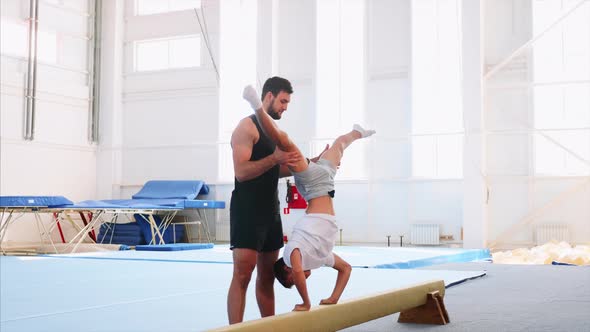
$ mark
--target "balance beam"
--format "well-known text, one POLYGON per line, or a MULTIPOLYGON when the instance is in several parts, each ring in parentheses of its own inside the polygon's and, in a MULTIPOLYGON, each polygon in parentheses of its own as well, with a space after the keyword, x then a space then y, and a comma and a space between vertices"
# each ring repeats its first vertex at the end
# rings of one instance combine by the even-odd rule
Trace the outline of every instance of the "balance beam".
POLYGON ((211 330, 211 332, 221 332, 238 331, 242 332, 277 331, 334 331, 357 325, 395 313, 401 312, 398 322, 406 323, 439 324, 445 324, 449 322, 448 316, 442 300, 445 289, 444 281, 438 280, 418 284, 345 301, 334 305, 323 305, 317 306, 306 312, 291 312, 235 324, 211 330))

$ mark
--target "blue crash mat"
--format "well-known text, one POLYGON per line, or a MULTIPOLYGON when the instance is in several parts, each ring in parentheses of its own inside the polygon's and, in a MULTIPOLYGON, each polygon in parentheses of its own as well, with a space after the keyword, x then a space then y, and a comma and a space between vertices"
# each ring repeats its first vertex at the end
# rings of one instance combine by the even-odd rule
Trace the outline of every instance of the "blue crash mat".
POLYGON ((208 194, 209 190, 208 186, 202 181, 192 181, 188 180, 180 181, 153 180, 145 183, 139 192, 132 196, 133 199, 167 199, 171 198, 182 199, 189 199, 191 200, 195 198, 199 195, 204 195, 208 194))
POLYGON ((50 207, 50 208, 67 206, 73 204, 73 202, 66 198, 62 196, 0 196, 0 207, 50 207))

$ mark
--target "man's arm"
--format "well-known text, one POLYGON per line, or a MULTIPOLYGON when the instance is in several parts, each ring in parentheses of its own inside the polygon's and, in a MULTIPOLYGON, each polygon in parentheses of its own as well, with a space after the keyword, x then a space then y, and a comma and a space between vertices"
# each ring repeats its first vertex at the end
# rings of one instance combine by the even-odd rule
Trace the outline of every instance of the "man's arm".
POLYGON ((330 297, 325 299, 321 300, 320 304, 336 304, 341 296, 347 284, 351 274, 352 268, 348 263, 334 253, 335 263, 333 268, 337 270, 338 272, 336 283, 332 293, 330 297))
MULTIPOLYGON (((285 177, 289 177, 293 175, 291 171, 287 165, 285 164, 286 165, 281 165, 280 174, 281 178, 285 177)), ((320 159, 321 155, 329 149, 329 144, 326 144, 326 146, 324 150, 317 156, 313 158, 305 158, 309 165, 309 162, 316 162, 320 159)), ((289 166, 293 166, 295 165, 291 165, 289 166)))
POLYGON ((246 118, 240 121, 237 127, 234 131, 231 138, 231 142, 233 158, 234 172, 237 180, 241 182, 253 179, 261 175, 277 164, 289 164, 297 162, 300 158, 298 153, 294 152, 284 152, 278 149, 272 154, 262 159, 255 161, 250 161, 253 147, 258 138, 258 133, 254 124, 251 120, 246 118))
POLYGON ((306 279, 304 271, 302 267, 302 259, 300 250, 297 248, 292 251, 290 258, 292 267, 293 281, 303 301, 303 303, 295 305, 293 311, 308 311, 311 306, 306 284, 306 279))
POLYGON ((293 175, 288 166, 286 165, 281 165, 280 168, 280 178, 287 177, 289 177, 293 175))

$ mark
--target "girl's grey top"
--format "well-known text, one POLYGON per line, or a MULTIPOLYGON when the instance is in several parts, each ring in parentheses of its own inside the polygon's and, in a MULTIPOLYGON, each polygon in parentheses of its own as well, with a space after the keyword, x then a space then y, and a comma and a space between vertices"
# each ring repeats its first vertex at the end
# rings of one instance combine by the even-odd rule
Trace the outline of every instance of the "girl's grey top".
POLYGON ((328 159, 321 159, 316 162, 310 162, 307 169, 305 171, 293 173, 294 175, 295 184, 300 194, 308 201, 314 198, 329 195, 329 192, 334 190, 334 179, 336 172, 336 168, 328 159))

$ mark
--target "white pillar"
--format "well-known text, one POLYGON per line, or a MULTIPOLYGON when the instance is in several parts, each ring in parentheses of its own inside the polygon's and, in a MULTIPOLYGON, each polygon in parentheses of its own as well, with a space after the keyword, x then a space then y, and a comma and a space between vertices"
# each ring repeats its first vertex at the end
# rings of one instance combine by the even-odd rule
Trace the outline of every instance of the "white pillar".
POLYGON ((125 27, 124 23, 125 1, 102 1, 102 31, 101 52, 101 68, 99 130, 99 146, 97 154, 97 199, 120 198, 120 187, 122 175, 122 120, 123 104, 122 99, 123 87, 124 31, 125 27))
POLYGON ((478 0, 462 0, 462 34, 463 86, 462 84, 465 132, 463 168, 464 172, 463 209, 463 248, 485 248, 487 241, 487 191, 485 179, 486 167, 486 155, 485 118, 483 98, 484 44, 484 1, 478 0))

